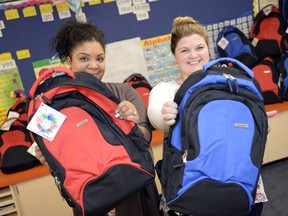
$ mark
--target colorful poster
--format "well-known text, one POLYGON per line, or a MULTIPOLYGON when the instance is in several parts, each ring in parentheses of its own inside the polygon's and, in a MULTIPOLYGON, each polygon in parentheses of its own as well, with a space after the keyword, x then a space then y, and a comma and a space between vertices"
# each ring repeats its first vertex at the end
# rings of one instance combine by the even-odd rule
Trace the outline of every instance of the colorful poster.
POLYGON ((14 60, 7 60, 9 61, 0 62, 0 125, 2 125, 7 116, 8 112, 8 110, 12 107, 15 102, 15 95, 16 93, 20 93, 25 95, 24 90, 24 89, 20 75, 18 69, 14 60))
POLYGON ((33 62, 32 63, 34 69, 35 77, 38 78, 39 74, 42 71, 46 69, 50 69, 49 68, 63 65, 58 57, 54 58, 56 59, 49 59, 51 58, 40 60, 33 62))
POLYGON ((173 55, 170 50, 170 46, 171 34, 146 39, 141 41, 141 43, 144 53, 148 74, 148 79, 151 85, 154 86, 162 81, 168 81, 173 80, 180 76, 180 69, 176 63, 173 55))

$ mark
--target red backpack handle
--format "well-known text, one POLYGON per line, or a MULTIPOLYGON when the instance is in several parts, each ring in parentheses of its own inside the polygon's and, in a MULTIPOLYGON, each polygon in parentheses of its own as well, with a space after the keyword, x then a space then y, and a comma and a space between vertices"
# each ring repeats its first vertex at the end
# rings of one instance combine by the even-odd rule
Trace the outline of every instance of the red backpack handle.
POLYGON ((43 71, 40 75, 35 81, 29 91, 29 107, 27 111, 27 117, 30 118, 30 117, 33 112, 35 108, 35 105, 34 96, 37 89, 40 84, 47 79, 53 77, 58 75, 56 74, 63 74, 63 73, 75 79, 75 74, 68 68, 64 66, 60 66, 52 68, 43 71))
POLYGON ((29 91, 29 94, 30 98, 33 98, 37 88, 42 82, 49 78, 53 77, 58 73, 64 73, 73 78, 75 78, 75 74, 67 67, 63 66, 57 66, 59 67, 54 67, 46 70, 42 73, 40 75, 33 84, 29 91))

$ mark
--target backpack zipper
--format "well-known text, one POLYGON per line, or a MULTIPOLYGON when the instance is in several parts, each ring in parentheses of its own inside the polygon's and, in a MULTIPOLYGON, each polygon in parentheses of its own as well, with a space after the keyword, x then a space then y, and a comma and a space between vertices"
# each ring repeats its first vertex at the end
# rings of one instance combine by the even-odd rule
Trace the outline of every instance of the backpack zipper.
POLYGON ((182 163, 177 165, 174 165, 175 168, 185 166, 187 163, 188 151, 189 150, 185 149, 183 154, 182 157, 182 163))
POLYGON ((61 196, 64 196, 62 194, 61 183, 57 176, 54 177, 55 184, 58 189, 61 196))
POLYGON ((239 89, 238 82, 236 78, 230 74, 223 73, 223 75, 226 79, 230 90, 230 92, 234 92, 232 84, 233 83, 235 87, 235 90, 237 94, 239 93, 239 89))
POLYGON ((182 157, 182 162, 185 166, 187 163, 188 151, 189 150, 185 149, 183 154, 182 157))
POLYGON ((237 95, 239 93, 239 89, 238 82, 236 78, 230 74, 228 74, 229 78, 233 81, 237 95))
POLYGON ((232 87, 230 78, 228 74, 225 73, 221 74, 225 77, 229 87, 231 93, 232 91, 233 93, 233 88, 232 87))

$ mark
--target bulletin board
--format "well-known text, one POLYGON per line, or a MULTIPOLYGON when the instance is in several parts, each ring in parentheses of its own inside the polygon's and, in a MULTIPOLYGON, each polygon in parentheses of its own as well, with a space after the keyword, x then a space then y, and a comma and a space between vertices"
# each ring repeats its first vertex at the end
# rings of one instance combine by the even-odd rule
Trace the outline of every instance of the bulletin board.
MULTIPOLYGON (((131 13, 120 15, 119 10, 115 0, 97 1, 88 1, 81 5, 87 20, 91 21, 97 25, 104 33, 108 44, 133 38, 140 38, 143 46, 143 55, 147 64, 147 71, 153 85, 160 81, 172 79, 180 72, 175 68, 173 74, 157 75, 159 71, 168 68, 167 63, 153 68, 149 64, 155 60, 149 58, 147 55, 151 50, 155 50, 155 46, 148 43, 152 40, 163 41, 156 46, 160 45, 169 53, 169 41, 165 41, 171 30, 173 19, 177 16, 190 15, 208 28, 211 40, 210 52, 212 59, 216 57, 213 48, 213 44, 216 40, 216 36, 223 26, 230 24, 238 25, 247 29, 252 25, 253 17, 253 0, 222 0, 218 1, 212 0, 147 0, 149 7, 148 18, 143 20, 137 20, 135 14, 131 13), (151 68, 155 73, 148 73, 151 68), (146 40, 145 46, 142 42, 146 40)), ((0 4, 0 28, 3 24, 5 28, 0 29, 0 55, 9 53, 17 66, 24 90, 27 94, 35 79, 35 75, 33 67, 33 63, 44 59, 48 59, 53 55, 48 45, 50 40, 58 29, 60 25, 70 19, 74 18, 75 14, 71 10, 71 18, 60 19, 55 7, 53 5, 53 21, 43 22, 40 11, 39 6, 35 5, 36 15, 28 17, 23 17, 23 7, 16 8, 20 17, 8 21, 5 15, 5 10, 1 10, 0 4), (18 55, 19 51, 25 56, 18 55)), ((170 54, 153 57, 157 59, 163 59, 174 58, 170 54)), ((170 64, 169 69, 174 68, 170 64)), ((125 55, 121 56, 124 60, 125 55)))

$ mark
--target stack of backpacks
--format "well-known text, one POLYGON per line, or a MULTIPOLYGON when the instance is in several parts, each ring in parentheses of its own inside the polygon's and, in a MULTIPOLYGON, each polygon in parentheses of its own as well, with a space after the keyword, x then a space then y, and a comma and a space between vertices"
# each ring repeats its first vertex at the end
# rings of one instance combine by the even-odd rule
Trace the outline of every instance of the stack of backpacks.
POLYGON ((284 100, 288 100, 288 78, 287 74, 288 68, 288 45, 287 41, 288 11, 288 1, 283 0, 279 0, 279 8, 273 4, 269 4, 262 8, 255 17, 251 28, 247 35, 235 26, 225 26, 220 32, 217 39, 216 52, 218 57, 230 57, 238 60, 250 68, 254 73, 256 79, 260 85, 264 95, 264 103, 267 104, 282 102, 284 100))
POLYGON ((25 170, 32 168, 40 163, 34 156, 30 155, 27 151, 29 149, 33 142, 30 132, 26 129, 27 125, 26 102, 26 97, 21 96, 21 100, 16 89, 15 94, 17 99, 14 105, 9 109, 6 119, 0 128, 0 169, 2 173, 9 174, 25 170))

